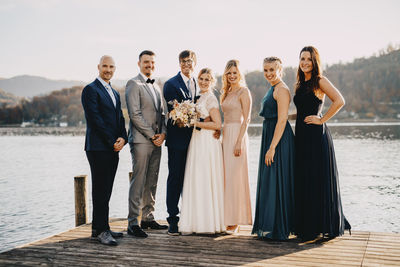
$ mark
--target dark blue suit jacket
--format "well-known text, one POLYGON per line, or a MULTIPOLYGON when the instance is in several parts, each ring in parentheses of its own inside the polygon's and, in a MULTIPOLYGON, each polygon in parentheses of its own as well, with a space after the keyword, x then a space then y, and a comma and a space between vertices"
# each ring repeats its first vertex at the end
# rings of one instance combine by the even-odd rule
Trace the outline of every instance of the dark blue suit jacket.
POLYGON ((83 89, 81 97, 82 104, 84 109, 87 127, 86 129, 85 150, 88 151, 113 151, 113 146, 118 137, 123 137, 127 143, 127 135, 125 127, 125 121, 121 109, 120 95, 116 90, 112 89, 116 99, 116 106, 115 108, 110 96, 104 87, 98 79, 89 84, 83 89))
MULTIPOLYGON (((178 74, 170 79, 164 84, 163 91, 164 97, 167 103, 168 108, 168 113, 173 109, 171 104, 167 102, 169 102, 175 99, 179 102, 186 100, 193 100, 190 96, 191 94, 188 89, 179 72, 178 74)), ((184 150, 188 148, 190 141, 193 129, 192 127, 190 128, 185 127, 181 128, 173 124, 171 119, 168 119, 167 126, 167 131, 166 146, 171 147, 169 148, 184 150)))

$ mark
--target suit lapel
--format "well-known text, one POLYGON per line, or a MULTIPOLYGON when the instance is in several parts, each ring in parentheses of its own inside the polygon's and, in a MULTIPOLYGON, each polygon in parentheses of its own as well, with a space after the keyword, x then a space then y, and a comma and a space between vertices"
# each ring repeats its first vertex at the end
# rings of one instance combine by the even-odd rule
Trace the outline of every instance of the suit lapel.
POLYGON ((193 78, 192 78, 194 82, 195 92, 195 96, 194 94, 193 99, 194 103, 196 103, 198 98, 197 85, 197 81, 193 78))
MULTIPOLYGON (((151 89, 147 83, 145 81, 143 77, 140 74, 137 76, 138 78, 142 83, 142 87, 146 90, 149 95, 156 110, 158 111, 157 105, 158 106, 154 99, 153 95, 151 91, 151 89)), ((157 92, 156 95, 157 97, 157 92)), ((155 89, 154 91, 156 91, 155 89)))
POLYGON ((116 90, 112 88, 112 90, 116 100, 116 106, 115 106, 117 110, 119 110, 121 102, 120 103, 120 99, 119 95, 116 90))
MULTIPOLYGON (((108 99, 109 104, 115 109, 116 107, 113 102, 109 94, 108 94, 107 90, 97 78, 96 81, 95 79, 97 85, 99 89, 99 90, 103 96, 104 98, 108 99)), ((117 98, 114 93, 114 95, 116 98, 117 100, 117 98)))
POLYGON ((179 72, 177 76, 177 78, 179 85, 180 93, 183 94, 184 98, 185 99, 189 99, 187 98, 191 99, 191 95, 189 89, 186 85, 182 77, 181 78, 181 73, 179 72))
POLYGON ((157 97, 158 105, 156 106, 161 107, 161 99, 160 90, 157 84, 153 84, 154 90, 156 94, 156 99, 157 97))
POLYGON ((120 112, 117 112, 121 110, 121 104, 120 97, 118 93, 115 89, 112 88, 112 90, 116 100, 115 110, 116 112, 117 122, 119 125, 121 114, 120 112))

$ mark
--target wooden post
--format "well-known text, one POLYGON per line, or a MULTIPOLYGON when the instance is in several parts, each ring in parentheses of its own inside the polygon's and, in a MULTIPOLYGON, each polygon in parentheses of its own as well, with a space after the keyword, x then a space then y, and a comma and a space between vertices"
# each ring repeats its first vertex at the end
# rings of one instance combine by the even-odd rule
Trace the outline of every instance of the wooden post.
POLYGON ((82 225, 87 223, 87 217, 88 219, 87 210, 87 175, 82 175, 78 176, 75 176, 74 179, 75 202, 75 222, 76 226, 82 225))

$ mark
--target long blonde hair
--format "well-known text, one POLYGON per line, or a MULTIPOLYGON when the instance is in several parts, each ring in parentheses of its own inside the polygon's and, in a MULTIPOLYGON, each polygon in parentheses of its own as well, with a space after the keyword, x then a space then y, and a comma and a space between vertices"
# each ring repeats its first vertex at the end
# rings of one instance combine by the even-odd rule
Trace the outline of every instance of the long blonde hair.
POLYGON ((245 87, 246 85, 245 79, 244 75, 240 72, 239 67, 239 61, 234 59, 233 60, 229 60, 226 65, 223 76, 222 77, 222 84, 220 102, 222 103, 226 97, 228 93, 231 86, 231 85, 227 78, 227 73, 232 67, 236 67, 239 75, 239 84, 241 87, 245 87))

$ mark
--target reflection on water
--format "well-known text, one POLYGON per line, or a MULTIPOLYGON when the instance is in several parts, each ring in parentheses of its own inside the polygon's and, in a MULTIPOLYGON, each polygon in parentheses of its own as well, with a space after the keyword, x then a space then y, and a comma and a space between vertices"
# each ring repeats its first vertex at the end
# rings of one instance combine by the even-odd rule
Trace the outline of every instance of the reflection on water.
MULTIPOLYGON (((0 251, 60 232, 74 227, 74 214, 73 177, 82 174, 89 174, 89 167, 83 150, 84 136, 42 136, 0 136, 0 146, 2 150, 0 157, 0 251)), ((356 230, 400 232, 400 139, 399 135, 400 125, 382 126, 329 126, 333 134, 339 172, 341 192, 345 215, 356 230)), ((128 173, 131 169, 129 150, 126 146, 120 154, 120 161, 110 205, 110 217, 127 217, 128 173)), ((167 152, 164 146, 158 188, 155 214, 157 219, 166 219, 165 191, 167 172, 167 152)), ((254 206, 259 154, 260 136, 253 135, 250 139, 249 154, 251 195, 254 206)), ((260 131, 260 127, 253 127, 248 131, 260 131)), ((89 215, 92 210, 89 204, 89 215)), ((89 193, 91 185, 89 178, 89 193)))

